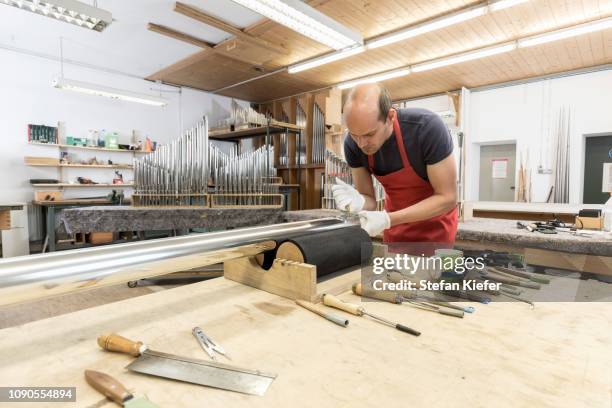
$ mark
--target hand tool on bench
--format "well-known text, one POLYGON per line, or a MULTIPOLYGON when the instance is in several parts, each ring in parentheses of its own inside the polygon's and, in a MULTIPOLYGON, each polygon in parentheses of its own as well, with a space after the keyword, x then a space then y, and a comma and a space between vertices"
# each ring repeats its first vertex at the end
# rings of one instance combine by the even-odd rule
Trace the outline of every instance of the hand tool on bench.
POLYGON ((485 277, 488 279, 496 282, 509 284, 527 288, 535 289, 539 289, 541 288, 540 284, 522 279, 515 277, 509 277, 493 270, 483 270, 478 272, 480 275, 485 277))
POLYGON ((124 353, 138 358, 127 366, 126 368, 132 371, 186 382, 248 394, 263 395, 277 375, 254 370, 241 368, 225 364, 184 357, 163 353, 151 350, 140 341, 136 342, 115 334, 108 334, 98 337, 97 341, 99 346, 105 350, 124 353))
POLYGON ((128 408, 159 408, 159 407, 143 397, 136 397, 127 390, 124 385, 110 375, 101 372, 90 370, 85 370, 85 378, 88 384, 108 398, 123 407, 128 408))
POLYGON ((343 301, 330 294, 323 294, 323 304, 339 309, 357 316, 361 316, 366 315, 376 320, 377 321, 395 328, 406 333, 416 336, 420 336, 420 332, 401 324, 392 322, 379 316, 369 313, 361 306, 346 302, 343 301))
POLYGON ((330 313, 327 313, 317 308, 316 305, 310 302, 297 299, 299 300, 295 300, 296 303, 306 309, 311 311, 340 326, 345 327, 349 324, 349 320, 330 313))
POLYGON ((200 327, 193 327, 192 333, 198 341, 198 342, 206 352, 210 356, 212 360, 216 361, 216 358, 214 354, 216 352, 222 355, 231 360, 232 359, 228 356, 223 347, 222 347, 215 342, 207 335, 203 331, 200 327))
POLYGON ((393 292, 383 291, 369 290, 364 293, 363 288, 361 283, 355 283, 352 287, 353 293, 359 296, 363 296, 388 302, 401 304, 405 302, 409 303, 411 305, 421 309, 436 312, 445 315, 461 318, 463 318, 464 314, 463 311, 448 310, 440 307, 432 302, 419 299, 406 298, 399 294, 393 292))
POLYGON ((504 274, 511 275, 521 278, 527 279, 533 282, 544 284, 549 284, 551 280, 543 276, 539 276, 535 274, 524 272, 526 271, 520 271, 515 269, 498 266, 493 267, 488 267, 499 273, 500 272, 504 274))
MULTIPOLYGON (((463 311, 467 313, 473 313, 475 310, 475 308, 471 306, 461 307, 448 302, 439 300, 434 297, 421 294, 417 291, 412 291, 410 298, 404 295, 399 291, 395 292, 405 299, 419 299, 426 300, 427 302, 457 310, 463 311)), ((396 271, 391 271, 386 274, 387 279, 391 282, 398 283, 405 278, 400 272, 396 271)))

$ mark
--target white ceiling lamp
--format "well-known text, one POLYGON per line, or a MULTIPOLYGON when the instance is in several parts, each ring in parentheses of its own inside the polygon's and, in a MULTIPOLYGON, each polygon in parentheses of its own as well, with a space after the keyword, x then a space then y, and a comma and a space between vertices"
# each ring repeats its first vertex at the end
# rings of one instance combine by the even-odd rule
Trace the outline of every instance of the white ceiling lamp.
POLYGON ((338 89, 348 89, 360 84, 379 82, 390 79, 405 76, 411 73, 411 68, 403 68, 401 69, 395 70, 382 73, 361 78, 349 81, 344 82, 337 85, 338 89))
POLYGON ((414 72, 420 72, 463 62, 482 58, 507 52, 516 49, 516 42, 512 41, 512 42, 484 48, 448 57, 442 58, 419 64, 413 65, 411 70, 414 72))
POLYGON ((89 83, 62 78, 57 78, 51 83, 55 88, 73 91, 90 95, 107 97, 113 99, 126 101, 161 107, 167 105, 168 101, 165 99, 143 94, 89 83))
POLYGON ((0 4, 3 4, 38 14, 99 32, 103 31, 106 27, 112 23, 112 14, 105 10, 74 0, 0 0, 0 4))
POLYGON ((487 11, 487 5, 480 6, 448 15, 414 26, 409 27, 403 30, 397 31, 383 36, 367 42, 367 48, 372 49, 384 46, 411 38, 429 32, 456 24, 484 15, 487 11))
POLYGON ((489 4, 489 11, 493 12, 496 11, 508 8, 513 7, 520 4, 525 3, 530 0, 499 0, 501 1, 496 1, 489 4))
POLYGON ((236 3, 249 9, 316 41, 336 50, 341 50, 352 46, 361 45, 363 41, 362 35, 346 27, 310 6, 299 0, 231 0, 236 3))
POLYGON ((359 46, 351 47, 344 50, 337 51, 329 54, 302 62, 288 67, 288 72, 292 74, 313 68, 322 65, 358 54, 365 51, 365 47, 360 45, 359 46))
POLYGON ((308 60, 289 66, 288 73, 295 73, 309 69, 358 54, 366 49, 372 49, 388 45, 453 25, 481 16, 487 13, 512 7, 526 2, 530 0, 498 0, 488 4, 483 4, 442 16, 433 20, 390 33, 374 39, 367 41, 365 47, 353 47, 308 60))
POLYGON ((528 47, 576 36, 602 30, 612 28, 612 17, 602 19, 587 23, 578 25, 568 28, 554 31, 534 36, 528 37, 518 40, 518 47, 528 47))

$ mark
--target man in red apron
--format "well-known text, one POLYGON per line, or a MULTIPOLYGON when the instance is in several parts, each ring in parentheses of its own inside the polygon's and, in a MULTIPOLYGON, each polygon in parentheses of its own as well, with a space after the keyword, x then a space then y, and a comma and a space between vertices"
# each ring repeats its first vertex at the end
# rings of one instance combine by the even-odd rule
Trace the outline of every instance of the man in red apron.
POLYGON ((388 92, 379 84, 366 84, 352 88, 344 107, 344 117, 350 134, 344 141, 345 158, 351 167, 355 188, 339 181, 332 187, 337 208, 344 209, 348 206, 352 212, 359 212, 362 227, 372 236, 384 233, 384 242, 411 242, 454 243, 457 226, 456 164, 452 153, 453 147, 452 139, 444 123, 435 113, 418 108, 392 109, 388 92), (376 207, 375 195, 371 174, 383 185, 385 192, 385 211, 373 211, 376 207))

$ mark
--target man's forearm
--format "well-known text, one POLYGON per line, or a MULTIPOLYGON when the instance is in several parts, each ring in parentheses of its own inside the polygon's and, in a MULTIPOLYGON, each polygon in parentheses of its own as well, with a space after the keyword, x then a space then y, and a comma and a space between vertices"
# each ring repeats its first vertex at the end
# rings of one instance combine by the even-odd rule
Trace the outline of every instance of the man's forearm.
POLYGON ((362 194, 362 195, 365 199, 365 204, 364 202, 363 210, 373 211, 376 210, 376 200, 372 197, 368 195, 362 194))
POLYGON ((456 206, 456 196, 452 195, 447 195, 435 194, 430 197, 404 209, 389 213, 390 220, 392 226, 405 223, 421 221, 429 219, 442 214, 446 213, 456 206))

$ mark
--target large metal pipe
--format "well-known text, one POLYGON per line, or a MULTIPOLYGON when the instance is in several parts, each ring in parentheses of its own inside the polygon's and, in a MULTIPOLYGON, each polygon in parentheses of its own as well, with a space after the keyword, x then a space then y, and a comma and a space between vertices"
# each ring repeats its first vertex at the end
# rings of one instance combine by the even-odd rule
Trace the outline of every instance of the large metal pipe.
POLYGON ((345 227, 350 224, 335 218, 321 219, 236 229, 218 232, 106 246, 11 258, 0 260, 0 304, 8 304, 37 298, 41 298, 83 289, 159 275, 187 269, 209 264, 206 260, 207 253, 280 238, 296 233, 321 231, 345 227))

